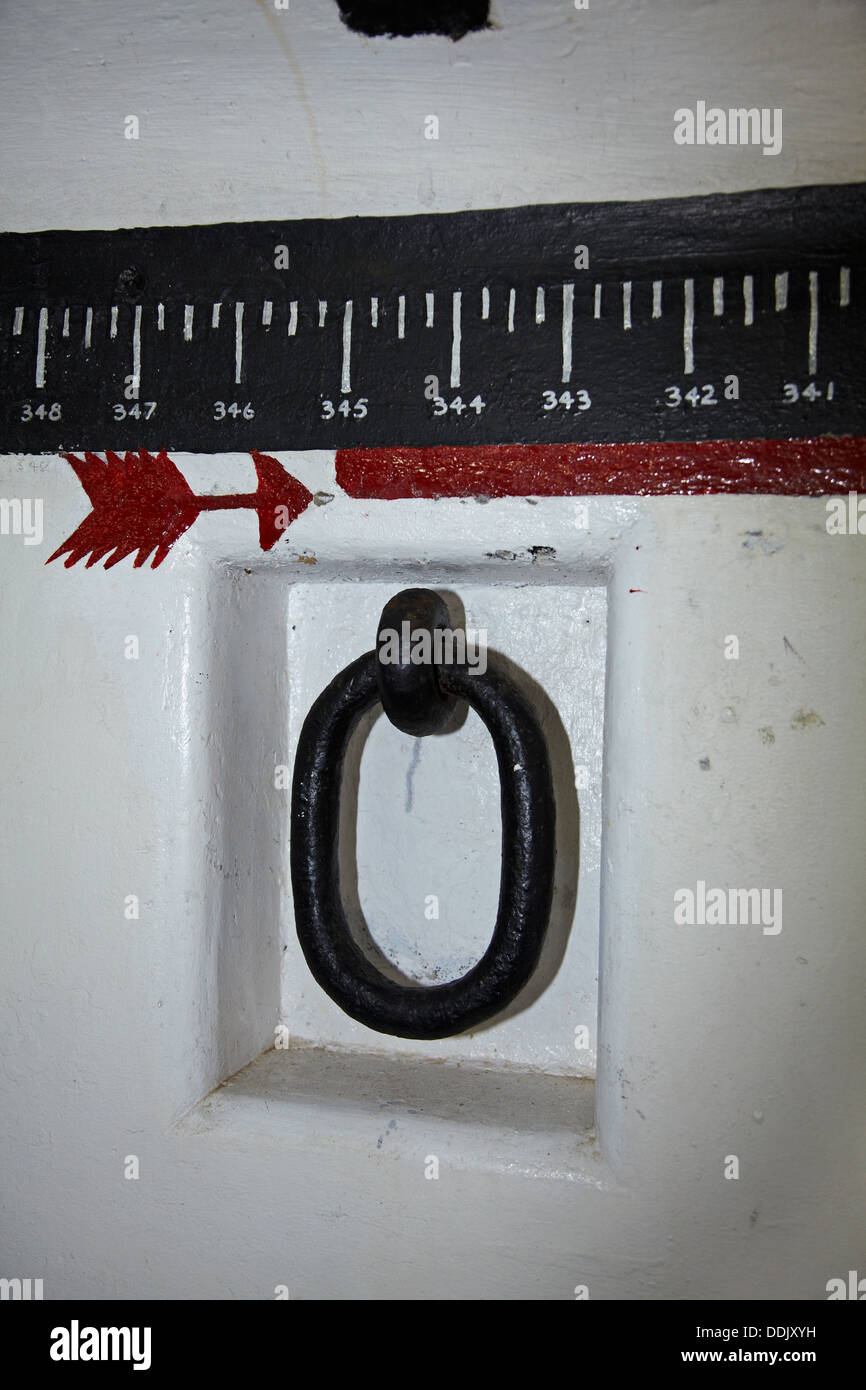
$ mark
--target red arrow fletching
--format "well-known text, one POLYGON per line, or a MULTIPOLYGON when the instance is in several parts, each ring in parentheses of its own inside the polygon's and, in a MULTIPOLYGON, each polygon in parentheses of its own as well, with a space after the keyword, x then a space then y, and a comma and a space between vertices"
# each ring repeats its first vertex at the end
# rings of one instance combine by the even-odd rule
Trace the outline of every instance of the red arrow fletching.
POLYGON ((76 473, 94 508, 71 536, 51 555, 46 564, 66 554, 66 568, 89 555, 86 564, 90 567, 104 557, 106 570, 137 550, 134 567, 142 567, 153 552, 152 568, 157 567, 165 558, 171 546, 196 519, 199 509, 198 502, 182 475, 164 450, 154 457, 143 449, 120 456, 108 450, 104 460, 96 454, 86 452, 83 459, 73 454, 63 454, 76 473))

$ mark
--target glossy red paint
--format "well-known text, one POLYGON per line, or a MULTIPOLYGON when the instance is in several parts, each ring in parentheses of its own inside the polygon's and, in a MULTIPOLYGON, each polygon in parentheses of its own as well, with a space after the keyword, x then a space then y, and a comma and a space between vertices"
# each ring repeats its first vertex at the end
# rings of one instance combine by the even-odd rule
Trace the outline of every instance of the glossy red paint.
POLYGON ((866 489, 866 439, 859 437, 825 437, 803 440, 710 441, 685 443, 532 445, 338 450, 336 468, 337 482, 350 496, 371 499, 628 494, 632 495, 746 493, 812 496, 866 489))

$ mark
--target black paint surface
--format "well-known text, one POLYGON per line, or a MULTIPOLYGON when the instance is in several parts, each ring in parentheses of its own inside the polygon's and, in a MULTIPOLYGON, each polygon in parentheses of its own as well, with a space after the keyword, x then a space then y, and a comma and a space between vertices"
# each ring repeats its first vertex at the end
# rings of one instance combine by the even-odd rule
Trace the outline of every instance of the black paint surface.
POLYGON ((540 206, 447 214, 82 232, 54 231, 0 236, 0 450, 33 452, 72 448, 223 450, 810 437, 866 433, 864 334, 866 320, 866 184, 646 202, 540 206), (589 409, 561 406, 563 288, 573 284, 571 393, 587 392, 589 409), (685 281, 694 284, 694 372, 684 372, 685 281), (460 387, 450 387, 454 291, 461 292, 460 387), (139 402, 124 396, 133 364, 136 305, 141 307, 139 402), (353 301, 349 392, 341 390, 345 301, 353 301), (817 371, 809 370, 810 275, 817 275, 817 371), (40 309, 46 312, 44 387, 36 386, 40 309), (236 303, 243 307, 241 381, 235 382, 236 303), (743 276, 753 277, 754 323, 744 323, 743 276), (789 273, 788 308, 775 309, 775 276, 789 273), (713 280, 724 276, 725 312, 714 314, 713 280), (631 328, 623 327, 623 283, 631 281, 631 328), (436 376, 445 414, 424 393, 430 376, 436 376), (849 270, 850 303, 839 305, 841 268, 849 270), (575 246, 588 246, 589 270, 574 269, 575 246), (662 280, 662 316, 653 318, 653 283, 662 280), (725 400, 724 381, 736 374, 740 398, 725 400), (275 269, 275 247, 288 247, 289 268, 275 269), (545 321, 535 322, 537 288, 545 294, 545 321), (92 309, 91 347, 82 347, 87 307, 92 309), (398 337, 399 297, 405 299, 405 337, 398 337), (426 294, 434 293, 434 325, 426 324, 426 294), (193 308, 192 336, 183 338, 186 305, 193 308), (297 303, 297 332, 288 335, 292 301, 297 303), (685 399, 676 407, 666 405, 674 386, 685 399), (544 391, 555 392, 556 408, 544 410, 544 391), (798 400, 785 402, 786 382, 797 387, 798 400), (489 319, 482 318, 482 290, 489 295, 489 319), (371 297, 378 299, 378 325, 371 323, 371 297), (262 324, 265 301, 272 303, 270 326, 262 324), (211 327, 214 302, 220 303, 219 327, 211 327), (164 330, 158 331, 157 305, 164 305, 164 330), (327 302, 324 326, 319 327, 319 301, 327 302), (600 283, 601 317, 593 317, 600 283), (513 332, 507 325, 514 290, 513 332))
POLYGON ((419 35, 440 34, 457 41, 469 32, 487 27, 489 12, 489 0, 338 0, 341 16, 350 29, 369 36, 409 37, 419 35))

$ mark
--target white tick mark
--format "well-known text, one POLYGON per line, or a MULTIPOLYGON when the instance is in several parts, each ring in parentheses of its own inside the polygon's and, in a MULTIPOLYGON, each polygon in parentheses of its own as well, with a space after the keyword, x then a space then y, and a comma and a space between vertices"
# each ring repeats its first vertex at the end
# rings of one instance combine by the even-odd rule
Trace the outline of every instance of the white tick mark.
POLYGON ((754 320, 754 283, 752 275, 746 275, 743 279, 744 321, 744 326, 749 326, 753 324, 754 320))
POLYGON ((839 302, 841 307, 847 307, 850 303, 850 267, 840 267, 839 290, 839 302))
POLYGON ((694 332, 694 280, 690 278, 684 281, 684 307, 683 330, 684 374, 692 374, 694 370, 693 336, 694 332))
POLYGON ((132 387, 136 399, 140 390, 141 368, 141 330, 142 310, 141 305, 136 305, 134 315, 132 345, 132 387))
POLYGON ((573 321, 574 283, 564 283, 563 288, 562 331, 562 370, 561 379, 563 383, 567 383, 571 380, 572 364, 572 341, 573 321))
POLYGON ((341 392, 347 395, 351 390, 350 368, 351 352, 351 333, 353 301, 349 300, 345 303, 342 338, 341 392))
POLYGON ((631 329, 632 323, 631 315, 632 285, 631 281, 622 282, 622 300, 623 322, 623 329, 627 330, 631 329))
POLYGON ((460 290, 453 292, 452 301, 452 339, 450 373, 450 388, 460 388, 461 358, 461 309, 462 295, 460 290))
POLYGON ((46 338, 47 333, 48 313, 47 308, 43 306, 40 310, 37 335, 37 346, 35 380, 36 387, 40 389, 44 388, 45 382, 46 338))
POLYGON ((243 351, 243 326, 244 302, 238 300, 235 305, 235 384, 241 384, 243 351))
POLYGON ((818 273, 813 271, 809 273, 810 313, 808 336, 808 371, 810 376, 814 376, 817 372, 817 354, 819 307, 818 303, 819 283, 818 273))

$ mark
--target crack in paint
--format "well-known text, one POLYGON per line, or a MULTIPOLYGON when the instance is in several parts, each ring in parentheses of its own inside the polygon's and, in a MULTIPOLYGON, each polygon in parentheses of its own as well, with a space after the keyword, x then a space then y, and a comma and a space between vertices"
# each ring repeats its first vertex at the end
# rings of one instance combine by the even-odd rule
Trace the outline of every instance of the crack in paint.
POLYGON ((406 802, 405 807, 406 813, 411 813, 414 802, 414 792, 412 782, 415 771, 419 765, 422 741, 420 737, 415 739, 413 750, 412 759, 406 774, 406 802))

